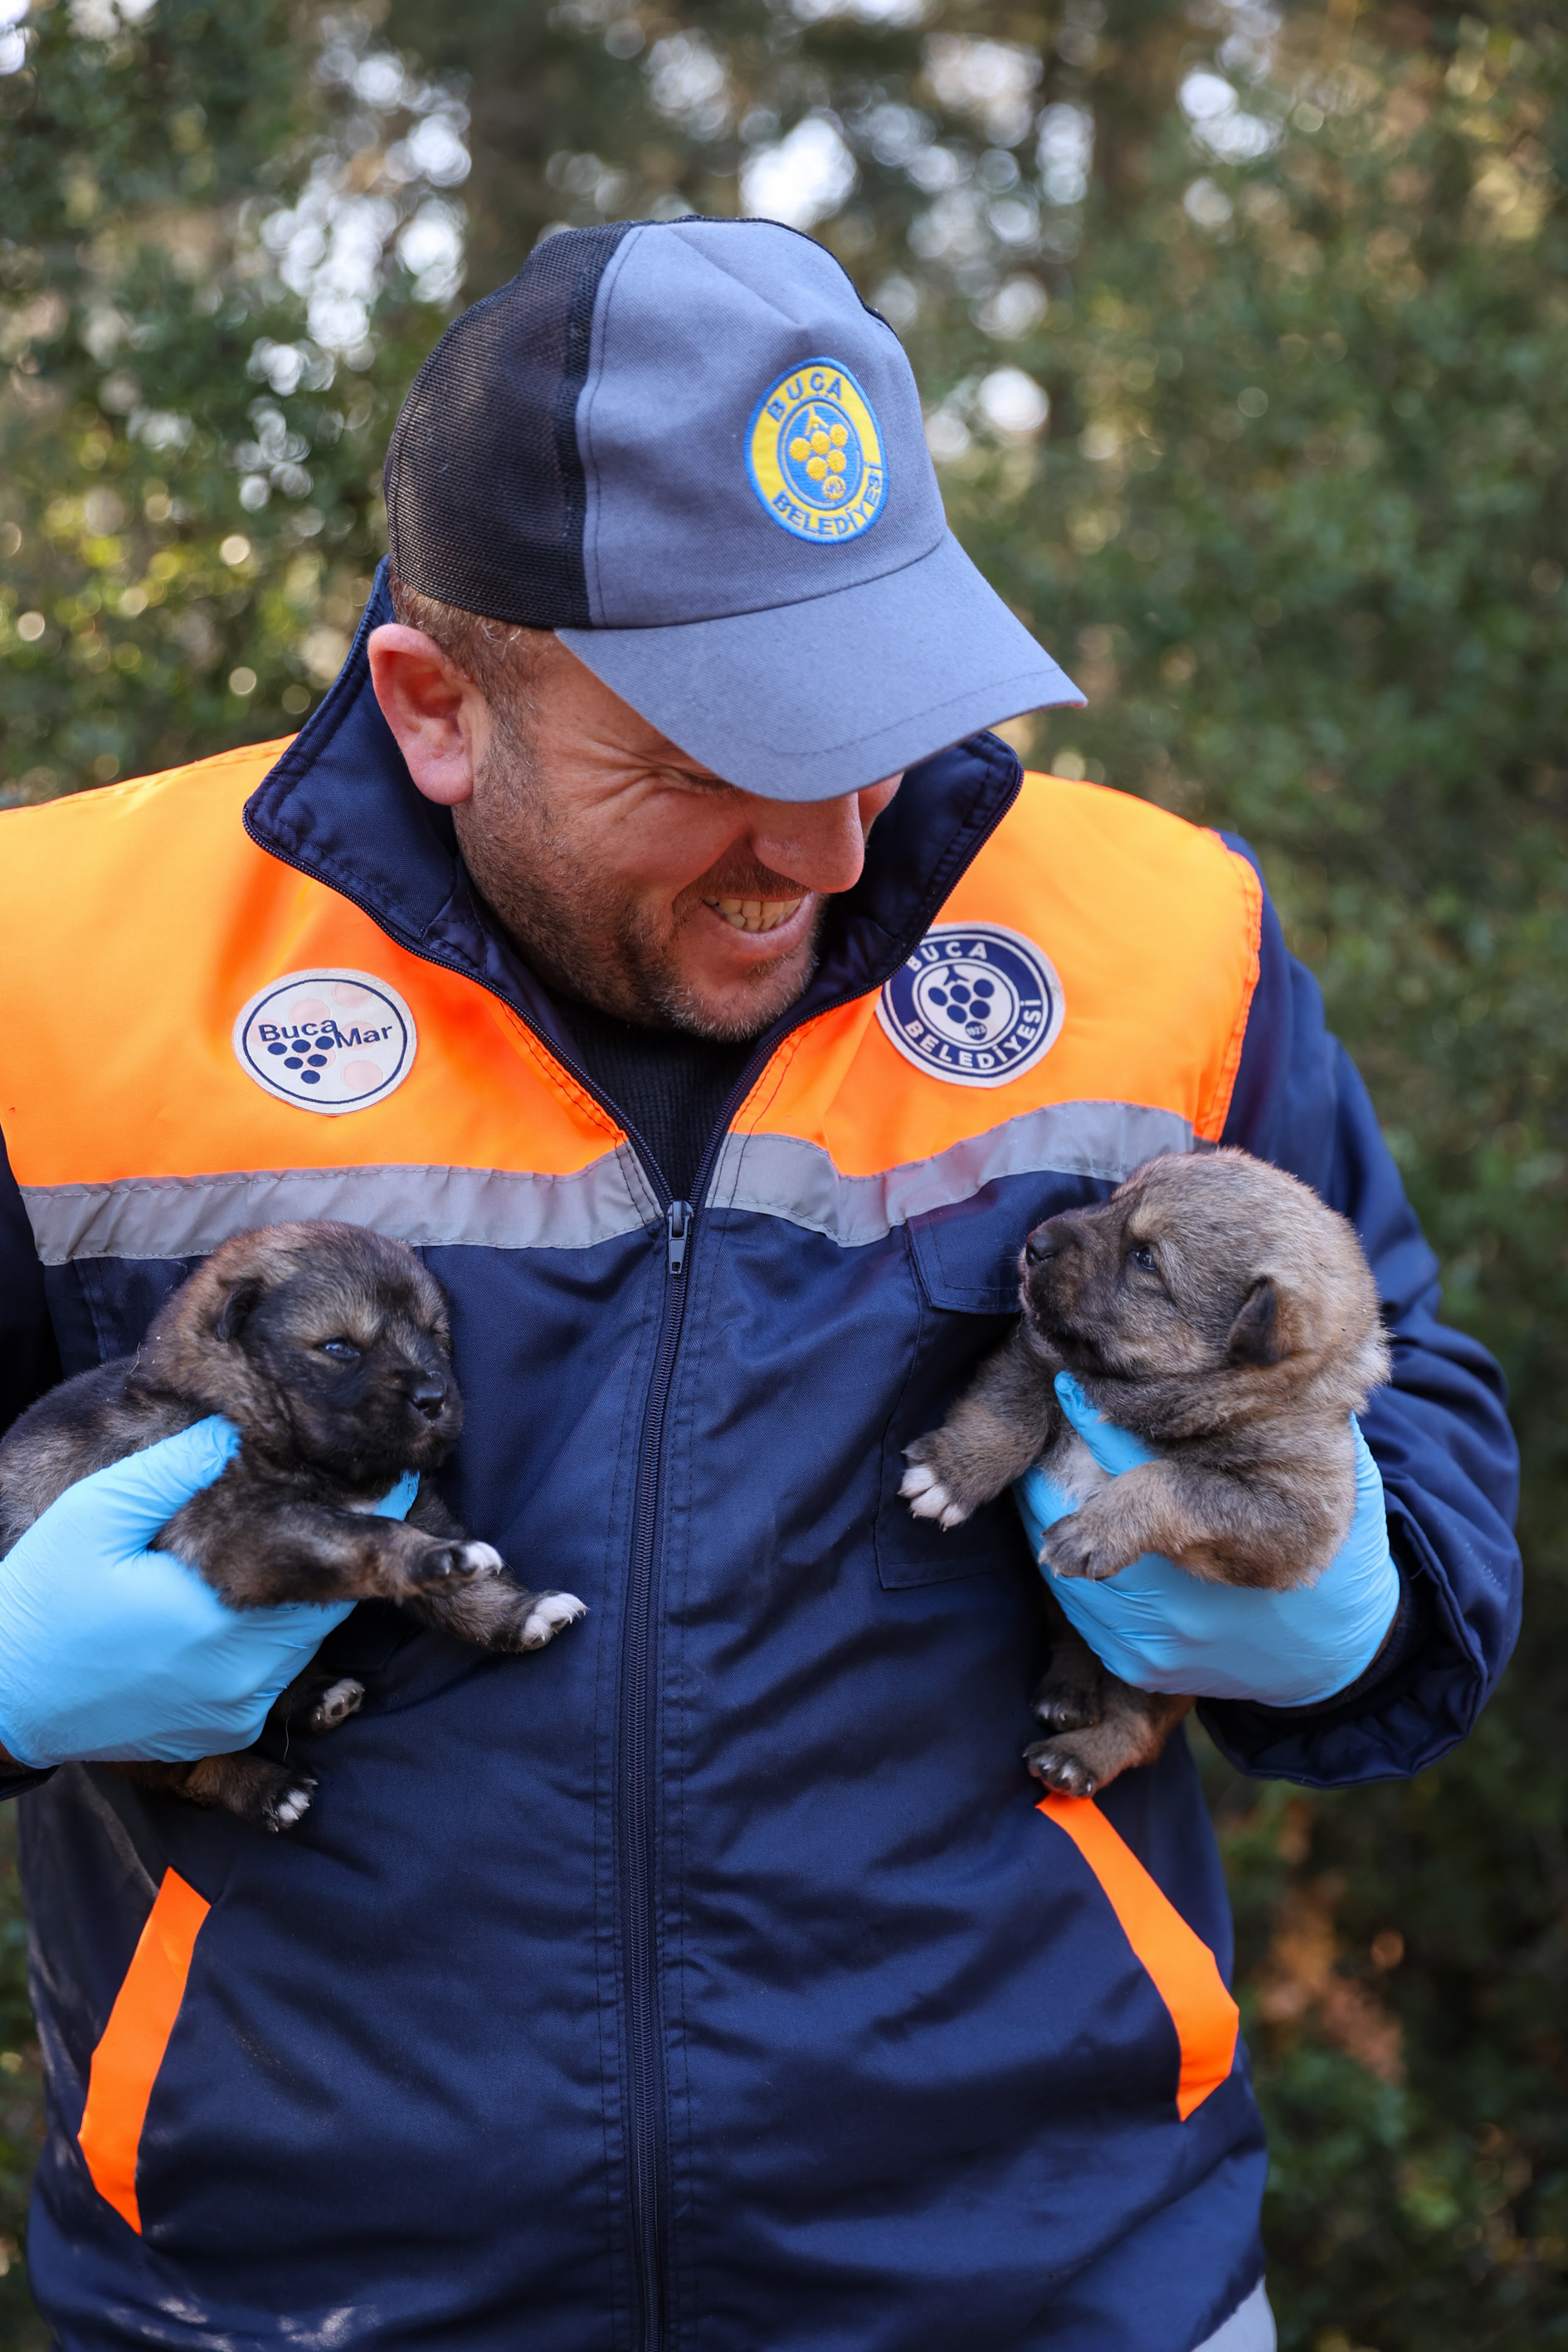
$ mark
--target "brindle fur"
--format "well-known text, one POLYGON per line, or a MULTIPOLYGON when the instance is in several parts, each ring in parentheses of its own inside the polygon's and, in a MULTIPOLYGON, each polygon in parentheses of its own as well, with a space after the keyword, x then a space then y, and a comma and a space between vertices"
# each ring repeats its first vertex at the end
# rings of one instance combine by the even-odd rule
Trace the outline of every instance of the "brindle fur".
MULTIPOLYGON (((1020 1264, 1021 1320, 938 1429, 911 1444, 902 1490, 916 1515, 954 1527, 1037 1462, 1078 1506, 1047 1532, 1042 1559, 1057 1576, 1110 1577, 1148 1550, 1165 1554, 1199 1578, 1273 1591, 1309 1583, 1342 1542, 1354 1509, 1354 1452, 1348 1421, 1390 1370, 1375 1286, 1353 1228, 1296 1178, 1237 1150, 1151 1160, 1103 1203, 1051 1218, 1029 1235, 1020 1264), (1162 1458, 1110 1479, 1062 1416, 1052 1382, 1065 1368, 1106 1417, 1156 1447, 1162 1458)), ((1072 1794, 1089 1794, 1131 1765, 1152 1760, 1193 1701, 1137 1692, 1108 1674, 1052 1601, 1052 1664, 1034 1705, 1053 1736, 1026 1751, 1037 1777, 1072 1794)))
MULTIPOLYGON (((390 1601, 428 1626, 491 1650, 537 1650, 584 1611, 571 1594, 529 1591, 510 1579, 491 1546, 468 1539, 437 1496, 428 1476, 449 1454, 463 1424, 445 1293, 411 1249, 359 1226, 320 1220, 273 1225, 226 1241, 163 1307, 136 1356, 107 1363, 60 1385, 23 1414, 0 1444, 0 1557, 69 1485, 216 1412, 239 1428, 241 1447, 218 1478, 176 1514, 156 1540, 196 1570, 237 1611, 294 1601, 390 1601), (405 1522, 374 1516, 374 1507, 409 1469, 421 1474, 417 1496, 405 1522)), ((115 1767, 139 1784, 231 1811, 274 1831, 300 1819, 316 1784, 310 1774, 250 1751, 184 1764, 140 1763, 115 1767)), ((280 1695, 268 1724, 321 1733, 355 1713, 364 1695, 359 1682, 311 1665, 280 1695)))

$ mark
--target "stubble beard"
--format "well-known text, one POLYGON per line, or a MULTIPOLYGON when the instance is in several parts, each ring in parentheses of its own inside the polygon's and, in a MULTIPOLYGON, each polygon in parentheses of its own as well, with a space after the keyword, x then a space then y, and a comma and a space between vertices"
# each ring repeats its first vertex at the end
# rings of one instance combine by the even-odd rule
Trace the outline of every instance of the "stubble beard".
MULTIPOLYGON (((773 965, 758 965, 742 984, 745 994, 721 1008, 709 1003, 685 975, 679 943, 685 922, 711 919, 696 887, 676 902, 673 922, 650 912, 590 870, 549 804, 527 737, 514 713, 491 702, 491 738, 476 779, 475 799, 454 809, 459 847, 480 892, 538 977, 551 989, 642 1026, 679 1031, 718 1043, 740 1043, 760 1034, 801 998, 816 970, 826 907, 818 902, 810 940, 773 965)), ((724 882, 725 895, 777 897, 799 887, 761 874, 724 882)))

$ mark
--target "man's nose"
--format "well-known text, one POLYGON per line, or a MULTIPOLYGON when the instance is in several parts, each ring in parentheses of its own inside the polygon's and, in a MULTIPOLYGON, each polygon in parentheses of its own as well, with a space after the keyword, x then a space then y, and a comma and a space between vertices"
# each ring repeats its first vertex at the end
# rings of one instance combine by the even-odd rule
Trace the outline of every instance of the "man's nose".
POLYGON ((865 859, 865 830, 858 794, 853 793, 815 803, 768 803, 764 817, 752 828, 750 846, 760 864, 809 890, 823 894, 847 891, 859 879, 865 859))

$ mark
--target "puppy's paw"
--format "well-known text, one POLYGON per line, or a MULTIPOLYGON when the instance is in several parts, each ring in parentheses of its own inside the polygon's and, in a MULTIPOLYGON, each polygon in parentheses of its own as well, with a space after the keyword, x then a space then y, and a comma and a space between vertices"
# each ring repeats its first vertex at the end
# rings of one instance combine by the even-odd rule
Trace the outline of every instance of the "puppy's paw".
POLYGON ((497 1576, 502 1572, 504 1564, 500 1554, 488 1543, 470 1540, 430 1545, 420 1556, 413 1570, 414 1581, 423 1584, 436 1584, 449 1580, 466 1580, 497 1576))
POLYGON ((282 1777, 282 1785, 269 1790, 260 1801, 256 1817, 262 1827, 271 1833, 279 1833, 295 1827, 307 1813, 319 1783, 313 1776, 302 1772, 282 1777))
POLYGON ((900 1488, 900 1496, 909 1502, 913 1517, 936 1521, 945 1529, 960 1525, 971 1515, 973 1504, 962 1498, 952 1465, 945 1460, 944 1433, 938 1431, 915 1441, 904 1453, 910 1465, 904 1475, 900 1488))
POLYGON ((336 1681, 315 1700, 303 1719, 300 1728, 310 1733, 324 1733, 336 1727, 357 1712, 365 1696, 365 1686, 353 1677, 343 1677, 336 1681))
POLYGON ((1056 1574, 1101 1580, 1118 1572, 1138 1556, 1107 1539, 1096 1519, 1086 1510, 1079 1510, 1047 1528, 1041 1549, 1041 1561, 1056 1574))
POLYGON ((586 1615, 586 1605, 574 1596, 565 1592, 552 1591, 534 1595, 521 1632, 520 1647, 528 1651, 538 1650, 549 1643, 560 1631, 586 1615))
POLYGON ((969 1516, 968 1511, 951 1496, 933 1468, 926 1465, 914 1465, 905 1473, 900 1490, 900 1496, 909 1501, 912 1517, 921 1519, 936 1520, 944 1529, 960 1524, 969 1516))
POLYGON ((1087 1798, 1094 1794, 1099 1783, 1093 1771, 1065 1740, 1055 1738, 1033 1744, 1024 1751, 1024 1759, 1031 1774, 1046 1786, 1070 1796, 1087 1798))
POLYGON ((1053 1684, 1048 1677, 1034 1696, 1033 1713, 1052 1732, 1062 1733, 1091 1728, 1101 1720, 1103 1709, 1098 1690, 1078 1683, 1053 1684))

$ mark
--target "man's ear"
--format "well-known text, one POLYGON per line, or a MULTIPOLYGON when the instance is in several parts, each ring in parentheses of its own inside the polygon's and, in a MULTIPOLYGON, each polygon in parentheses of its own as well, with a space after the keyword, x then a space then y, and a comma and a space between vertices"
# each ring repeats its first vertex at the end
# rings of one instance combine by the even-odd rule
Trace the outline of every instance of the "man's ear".
POLYGON ((1278 1292, 1271 1277, 1262 1276, 1251 1288, 1234 1319, 1227 1340, 1226 1361, 1237 1365, 1272 1366, 1284 1360, 1291 1351, 1289 1338, 1284 1328, 1278 1292))
POLYGON ((221 1342, 236 1343, 246 1323, 263 1296, 264 1285, 257 1278, 247 1278, 237 1282, 227 1289, 214 1325, 215 1335, 221 1342))
POLYGON ((395 622, 374 628, 366 643, 374 692, 419 793, 437 804, 450 806, 471 799, 475 778, 489 740, 489 713, 480 690, 426 633, 395 622))

